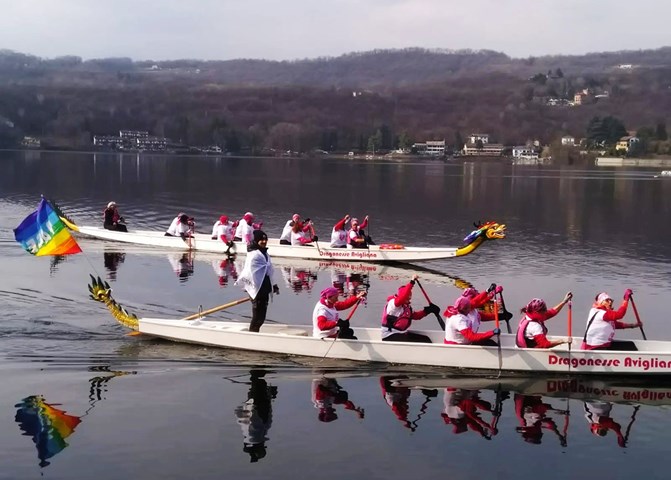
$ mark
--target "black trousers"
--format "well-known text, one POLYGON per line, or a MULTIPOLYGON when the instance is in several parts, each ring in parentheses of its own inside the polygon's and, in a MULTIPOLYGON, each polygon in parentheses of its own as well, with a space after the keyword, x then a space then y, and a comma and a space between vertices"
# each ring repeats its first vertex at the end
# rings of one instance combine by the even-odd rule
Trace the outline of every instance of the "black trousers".
POLYGON ((115 224, 117 225, 111 224, 104 224, 104 228, 110 230, 118 231, 123 232, 127 232, 127 228, 126 225, 120 224, 115 224))
POLYGON ((249 328, 249 332, 258 332, 265 321, 266 317, 270 294, 272 290, 272 288, 269 277, 265 276, 261 287, 255 298, 252 301, 252 316, 249 328))
POLYGON ((610 346, 604 349, 609 350, 632 351, 639 351, 634 342, 630 341, 617 340, 613 340, 610 346))
POLYGON ((399 333, 395 333, 389 336, 382 339, 384 341, 411 342, 420 343, 432 343, 429 337, 424 335, 412 332, 408 332, 403 334, 399 333))

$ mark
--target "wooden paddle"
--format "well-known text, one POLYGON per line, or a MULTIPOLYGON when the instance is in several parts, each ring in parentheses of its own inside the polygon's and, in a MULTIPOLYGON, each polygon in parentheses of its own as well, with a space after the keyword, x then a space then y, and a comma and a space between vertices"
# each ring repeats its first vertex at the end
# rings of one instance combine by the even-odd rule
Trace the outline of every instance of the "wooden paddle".
POLYGON ((251 300, 250 296, 239 299, 204 311, 182 318, 182 320, 192 320, 200 318, 210 314, 244 303, 251 300))
MULTIPOLYGON (((432 303, 424 289, 421 284, 419 280, 415 280, 416 284, 418 285, 424 296, 426 300, 429 304, 433 304, 432 303)), ((440 314, 434 312, 435 315, 438 322, 440 326, 443 331, 445 330, 445 324, 443 320, 440 315, 440 314)))
POLYGON ((631 296, 630 294, 630 299, 634 313, 642 335, 644 340, 648 340, 647 339, 646 335, 643 329, 642 323, 633 298, 633 293, 631 296))

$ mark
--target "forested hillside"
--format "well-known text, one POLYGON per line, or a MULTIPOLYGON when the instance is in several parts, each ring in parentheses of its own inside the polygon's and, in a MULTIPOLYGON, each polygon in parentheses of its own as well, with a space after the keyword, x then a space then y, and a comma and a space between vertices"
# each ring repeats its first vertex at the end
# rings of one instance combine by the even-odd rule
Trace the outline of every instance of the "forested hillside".
POLYGON ((566 134, 583 138, 591 118, 614 116, 629 130, 669 124, 671 108, 671 47, 658 50, 515 59, 494 51, 433 51, 414 49, 354 53, 333 58, 280 62, 258 60, 139 62, 121 58, 82 61, 78 56, 46 59, 0 50, 0 146, 15 146, 25 135, 40 137, 45 145, 75 148, 90 147, 92 135, 117 134, 120 129, 139 129, 188 145, 218 145, 231 152, 259 152, 265 149, 307 151, 317 148, 329 151, 367 150, 373 137, 377 148, 385 150, 427 139, 444 139, 453 146, 471 132, 489 133, 492 141, 513 145, 535 138, 547 144, 566 134), (581 105, 566 106, 581 91, 589 91, 581 105))

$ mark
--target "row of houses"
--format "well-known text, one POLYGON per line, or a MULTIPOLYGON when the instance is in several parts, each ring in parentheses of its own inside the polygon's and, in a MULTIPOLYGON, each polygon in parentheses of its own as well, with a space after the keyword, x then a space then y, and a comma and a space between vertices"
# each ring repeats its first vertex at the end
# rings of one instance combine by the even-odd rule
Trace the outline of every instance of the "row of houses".
POLYGON ((166 151, 170 139, 163 137, 150 136, 147 131, 121 130, 118 136, 95 135, 93 138, 93 145, 102 149, 143 151, 166 151))
MULTIPOLYGON (((467 156, 501 156, 507 148, 503 144, 495 143, 490 143, 489 134, 475 133, 469 136, 467 141, 459 152, 460 155, 467 156)), ((509 147, 508 148, 512 153, 512 157, 523 159, 538 159, 542 148, 539 141, 536 140, 525 145, 509 147)), ((433 140, 414 144, 413 148, 417 153, 422 154, 436 156, 444 156, 446 153, 446 144, 445 140, 433 140)), ((629 135, 620 138, 615 147, 618 152, 626 154, 639 142, 639 138, 634 135, 629 135)), ((561 138, 561 146, 574 147, 580 145, 576 141, 575 137, 567 135, 561 138)))

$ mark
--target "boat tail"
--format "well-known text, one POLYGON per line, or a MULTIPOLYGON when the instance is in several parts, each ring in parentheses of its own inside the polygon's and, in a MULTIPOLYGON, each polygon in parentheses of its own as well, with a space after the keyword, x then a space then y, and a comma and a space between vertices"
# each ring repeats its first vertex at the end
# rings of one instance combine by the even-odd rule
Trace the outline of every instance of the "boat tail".
POLYGON ((137 316, 126 311, 125 308, 115 301, 111 295, 112 290, 109 284, 98 277, 96 278, 91 275, 91 282, 88 286, 91 298, 96 301, 104 303, 112 314, 113 317, 122 325, 135 331, 139 331, 139 320, 137 316))
POLYGON ((471 253, 474 251, 487 240, 496 240, 506 238, 506 225, 490 221, 485 223, 479 222, 473 225, 477 228, 469 234, 464 240, 465 245, 457 249, 455 256, 463 256, 471 253))
POLYGON ((48 200, 48 202, 52 207, 58 216, 65 225, 69 229, 73 231, 79 231, 79 228, 74 221, 67 215, 63 211, 57 203, 52 200, 48 200))

